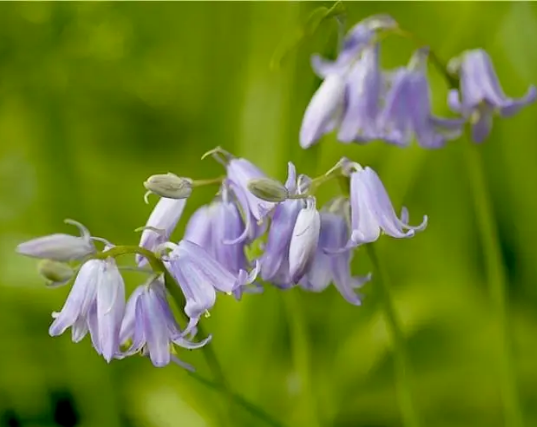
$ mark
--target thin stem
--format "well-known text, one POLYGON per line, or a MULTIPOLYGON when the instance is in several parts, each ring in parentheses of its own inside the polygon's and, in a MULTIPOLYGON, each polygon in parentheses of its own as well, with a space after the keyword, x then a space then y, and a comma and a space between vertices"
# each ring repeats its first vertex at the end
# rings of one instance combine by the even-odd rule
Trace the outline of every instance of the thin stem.
POLYGON ((386 272, 383 268, 377 256, 373 244, 367 244, 366 247, 370 258, 377 275, 377 282, 381 291, 384 313, 393 341, 393 349, 394 365, 396 381, 396 388, 399 406, 401 411, 403 424, 404 427, 418 427, 419 423, 412 399, 410 373, 410 367, 407 355, 405 340, 401 325, 396 313, 391 294, 389 278, 386 272))
POLYGON ((516 378, 513 361, 508 314, 507 279, 495 219, 486 181, 486 177, 482 160, 478 145, 470 141, 465 148, 465 158, 472 190, 472 196, 481 243, 486 265, 486 275, 491 299, 494 306, 498 330, 498 339, 500 362, 501 389, 504 406, 506 427, 522 427, 524 423, 516 383, 516 378))
POLYGON ((103 252, 99 253, 94 256, 95 258, 104 259, 110 257, 114 258, 122 255, 131 254, 138 254, 144 256, 155 273, 161 273, 165 271, 165 269, 161 260, 155 256, 153 252, 147 249, 138 246, 130 245, 125 245, 123 246, 116 246, 103 252))
MULTIPOLYGON (((442 75, 448 84, 449 88, 459 88, 459 81, 457 77, 449 73, 446 65, 434 51, 430 50, 428 55, 430 60, 437 69, 442 75)), ((389 33, 393 34, 398 35, 409 40, 413 43, 419 48, 427 46, 427 44, 412 32, 406 30, 401 28, 397 28, 389 33)))
MULTIPOLYGON (((235 393, 231 393, 233 400, 244 409, 259 419, 264 421, 266 425, 274 427, 285 427, 285 425, 279 421, 273 418, 273 417, 258 406, 249 401, 243 397, 235 393)), ((195 372, 187 371, 188 375, 192 377, 207 387, 219 392, 223 392, 225 391, 222 385, 205 378, 195 372)))
POLYGON ((311 354, 302 305, 299 294, 296 292, 289 292, 283 295, 285 308, 287 312, 288 322, 290 326, 291 352, 293 361, 293 367, 297 372, 300 383, 300 393, 301 399, 299 408, 301 424, 311 427, 319 426, 319 422, 316 410, 317 406, 311 382, 311 371, 310 354, 311 354))
POLYGON ((196 188, 197 187, 205 186, 210 185, 220 185, 223 181, 226 178, 223 176, 219 176, 221 177, 211 178, 210 179, 194 180, 192 182, 192 187, 196 188))

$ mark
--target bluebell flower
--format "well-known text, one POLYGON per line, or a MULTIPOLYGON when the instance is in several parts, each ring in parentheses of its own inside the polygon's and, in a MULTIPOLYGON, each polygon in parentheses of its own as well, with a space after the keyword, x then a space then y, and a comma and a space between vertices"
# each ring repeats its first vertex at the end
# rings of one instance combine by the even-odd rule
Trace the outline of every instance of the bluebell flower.
POLYGON ((383 89, 383 78, 380 67, 379 60, 379 44, 364 49, 361 59, 352 66, 347 77, 347 82, 346 109, 339 128, 338 139, 343 142, 367 142, 379 138, 380 134, 378 130, 377 121, 380 109, 381 94, 383 89))
POLYGON ((88 261, 82 265, 69 295, 61 311, 53 314, 54 320, 49 330, 51 336, 61 335, 68 327, 72 327, 72 338, 75 343, 81 340, 89 330, 93 344, 97 352, 110 362, 118 352, 119 346, 119 333, 125 309, 125 288, 123 279, 113 257, 104 260, 94 259, 88 261))
MULTIPOLYGON (((200 207, 189 220, 183 238, 197 244, 203 248, 222 265, 234 274, 239 274, 240 270, 249 271, 252 267, 245 256, 245 248, 247 241, 238 239, 242 234, 245 228, 245 223, 235 202, 225 182, 221 190, 221 195, 209 205, 200 207)), ((233 291, 234 295, 239 299, 243 291, 252 290, 252 288, 240 287, 233 291)))
POLYGON ((377 107, 371 104, 375 91, 378 99, 380 87, 377 87, 378 55, 377 48, 373 47, 377 33, 384 30, 389 30, 397 27, 397 23, 389 15, 374 15, 360 22, 350 30, 344 40, 342 49, 335 61, 326 60, 316 55, 312 57, 312 66, 315 72, 324 80, 312 98, 305 112, 301 127, 299 140, 302 147, 307 148, 316 143, 323 135, 336 129, 345 117, 345 126, 340 136, 345 143, 355 139, 349 135, 353 131, 358 135, 360 130, 363 138, 370 137, 370 125, 366 123, 367 119, 377 107), (367 93, 361 94, 361 89, 367 89, 367 93), (363 95, 366 99, 362 100, 359 94, 363 95), (365 111, 367 117, 361 118, 365 111), (351 119, 358 120, 355 125, 351 119), (352 106, 352 111, 347 111, 352 106))
POLYGON ((44 236, 19 244, 16 250, 20 254, 32 257, 65 262, 76 260, 80 260, 95 253, 96 249, 93 243, 92 238, 87 228, 75 221, 69 220, 65 220, 66 223, 74 225, 78 227, 81 233, 80 237, 61 233, 44 236))
MULTIPOLYGON (((261 267, 261 275, 264 280, 282 288, 288 288, 297 283, 305 273, 315 253, 320 224, 314 201, 306 202, 302 199, 289 199, 278 204, 275 209, 272 217, 264 253, 260 259, 261 267)), ((307 188, 300 188, 294 165, 289 162, 288 177, 285 185, 290 195, 295 195, 303 192, 307 188)))
MULTIPOLYGON (((147 249, 153 251, 158 247, 169 240, 170 236, 175 228, 183 212, 186 203, 186 199, 179 199, 161 198, 154 208, 148 219, 141 236, 139 246, 147 249)), ((136 254, 136 261, 139 266, 145 265, 147 261, 142 255, 136 254)))
MULTIPOLYGON (((343 212, 338 213, 323 209, 320 214, 321 224, 319 241, 315 257, 308 270, 300 282, 300 286, 310 291, 320 292, 326 289, 331 282, 349 303, 356 305, 361 305, 361 298, 355 291, 372 278, 370 274, 362 277, 353 277, 350 270, 352 251, 345 248, 349 238, 349 228, 343 212)), ((348 200, 344 206, 348 210, 348 200)))
POLYGON ((399 238, 408 238, 413 236, 415 232, 425 229, 427 222, 427 216, 423 217, 423 222, 417 226, 408 225, 408 212, 404 207, 400 217, 397 216, 385 188, 377 174, 369 167, 363 168, 356 163, 352 163, 349 168, 350 174, 351 235, 346 248, 354 247, 364 243, 374 242, 379 238, 381 231, 392 237, 399 238))
POLYGON ((178 245, 173 245, 173 249, 169 254, 162 257, 165 266, 181 288, 186 300, 185 313, 192 321, 187 329, 191 329, 198 321, 201 315, 212 308, 216 300, 216 290, 230 294, 239 288, 252 283, 258 274, 257 267, 250 273, 242 269, 237 273, 233 273, 219 262, 202 247, 192 242, 183 239, 178 245))
POLYGON ((289 275, 293 283, 298 283, 309 267, 316 253, 319 238, 320 228, 320 215, 316 208, 316 203, 314 198, 310 197, 305 202, 305 204, 298 214, 293 230, 289 246, 289 275))
POLYGON ((425 148, 438 148, 443 146, 447 140, 458 138, 462 132, 464 120, 441 118, 433 115, 431 109, 430 90, 426 73, 426 68, 428 49, 420 49, 413 56, 408 66, 400 68, 393 72, 390 78, 390 86, 385 96, 384 107, 378 118, 378 126, 384 140, 400 146, 408 146, 415 137, 419 145, 425 148))
POLYGON ((493 113, 498 113, 503 117, 509 117, 515 114, 523 107, 534 102, 537 97, 537 91, 534 85, 530 86, 523 98, 514 99, 505 95, 493 66, 490 56, 482 48, 465 52, 460 58, 456 58, 450 62, 449 67, 454 71, 458 71, 460 78, 460 92, 456 89, 451 90, 448 96, 448 102, 453 111, 460 113, 469 120, 472 125, 472 139, 476 142, 481 142, 489 136, 492 126, 493 113))
POLYGON ((320 139, 324 135, 334 130, 339 123, 344 113, 346 82, 344 77, 337 74, 330 74, 325 79, 319 88, 313 96, 305 112, 300 131, 299 141, 302 148, 308 148, 320 139))
POLYGON ((275 206, 274 202, 268 202, 257 197, 249 191, 248 186, 249 182, 254 179, 265 178, 266 176, 257 166, 245 159, 241 158, 230 158, 226 166, 227 172, 227 177, 226 184, 235 196, 240 207, 244 215, 245 223, 245 227, 243 233, 228 243, 234 243, 245 240, 251 241, 260 236, 265 231, 263 221, 275 206))
POLYGON ((118 356, 120 358, 138 353, 149 357, 154 366, 161 367, 168 365, 172 359, 172 348, 174 344, 187 349, 195 349, 203 346, 211 340, 210 336, 199 342, 193 343, 184 338, 184 332, 180 328, 175 319, 167 300, 165 287, 161 279, 156 279, 145 285, 139 286, 133 293, 128 301, 120 333, 120 343, 125 344, 130 343, 130 347, 118 356))

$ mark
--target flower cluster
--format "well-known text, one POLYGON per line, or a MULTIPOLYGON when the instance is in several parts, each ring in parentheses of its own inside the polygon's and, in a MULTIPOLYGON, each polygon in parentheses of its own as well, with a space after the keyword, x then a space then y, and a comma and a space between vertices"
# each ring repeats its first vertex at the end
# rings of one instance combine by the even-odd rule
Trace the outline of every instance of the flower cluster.
POLYGON ((150 192, 162 196, 144 226, 139 246, 116 246, 104 239, 91 236, 88 230, 80 224, 70 221, 81 229, 81 237, 62 234, 53 234, 20 244, 17 249, 20 254, 43 259, 39 270, 53 284, 60 285, 76 278, 61 312, 54 314, 49 334, 56 337, 71 328, 73 342, 79 342, 89 332, 94 349, 108 361, 138 354, 147 355, 155 366, 165 366, 173 360, 182 364, 176 356, 177 348, 195 349, 204 346, 211 337, 194 342, 200 318, 214 306, 218 293, 231 295, 240 300, 245 292, 261 292, 264 285, 273 285, 280 289, 298 287, 319 293, 333 283, 345 299, 356 306, 362 303, 357 291, 371 276, 352 276, 350 265, 354 248, 377 240, 382 233, 397 238, 407 238, 426 227, 427 218, 417 227, 409 225, 407 210, 398 216, 378 175, 371 169, 344 159, 324 175, 315 179, 297 173, 293 164, 288 163, 288 175, 285 185, 268 177, 247 159, 237 158, 218 148, 211 153, 226 167, 226 176, 220 180, 220 187, 213 201, 198 208, 188 221, 183 238, 177 243, 170 242, 170 237, 179 221, 192 188, 205 181, 195 181, 170 174, 153 176, 145 183, 150 192), (149 279, 134 290, 127 302, 124 281, 115 257, 126 254, 136 254, 136 268, 151 275, 149 279), (338 197, 318 209, 315 191, 322 183, 336 176, 349 180, 350 195, 338 197), (171 295, 179 305, 186 325, 181 329, 168 302, 171 295), (96 247, 95 242, 105 243, 101 252, 96 247), (251 247, 261 248, 255 255, 251 247))
POLYGON ((443 72, 454 87, 449 92, 448 105, 458 118, 444 118, 435 116, 431 110, 431 97, 427 74, 427 61, 430 53, 428 48, 420 48, 414 53, 407 66, 389 70, 382 70, 379 61, 381 38, 389 34, 404 34, 392 18, 385 15, 376 15, 363 20, 350 30, 344 40, 342 49, 335 61, 328 61, 316 55, 312 56, 312 67, 323 82, 311 100, 305 112, 300 132, 300 143, 303 148, 312 147, 324 134, 337 130, 337 139, 344 143, 367 143, 379 139, 400 146, 408 146, 414 137, 423 148, 438 148, 461 135, 465 123, 469 122, 472 127, 472 139, 476 142, 482 142, 490 133, 493 115, 498 112, 501 117, 510 117, 537 98, 537 90, 533 85, 521 99, 513 99, 506 96, 502 89, 489 56, 484 50, 478 49, 464 52, 461 56, 451 60, 443 72))

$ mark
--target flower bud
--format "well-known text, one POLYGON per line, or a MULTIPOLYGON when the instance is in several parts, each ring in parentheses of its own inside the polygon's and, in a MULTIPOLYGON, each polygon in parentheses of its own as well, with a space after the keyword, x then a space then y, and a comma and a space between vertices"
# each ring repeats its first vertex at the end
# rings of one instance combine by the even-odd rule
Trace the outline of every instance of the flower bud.
POLYGON ((39 274, 45 278, 49 282, 53 285, 58 285, 63 284, 67 282, 72 278, 74 274, 74 270, 68 265, 64 263, 52 260, 46 259, 39 262, 38 266, 38 270, 39 274))
POLYGON ((171 173, 166 174, 161 174, 153 175, 144 182, 144 187, 149 191, 161 197, 173 199, 184 199, 190 197, 192 190, 192 180, 188 178, 179 177, 171 173))
POLYGON ((278 181, 270 178, 257 178, 249 180, 247 186, 249 191, 255 196, 260 199, 270 202, 278 203, 286 200, 289 196, 288 191, 285 186, 278 181))

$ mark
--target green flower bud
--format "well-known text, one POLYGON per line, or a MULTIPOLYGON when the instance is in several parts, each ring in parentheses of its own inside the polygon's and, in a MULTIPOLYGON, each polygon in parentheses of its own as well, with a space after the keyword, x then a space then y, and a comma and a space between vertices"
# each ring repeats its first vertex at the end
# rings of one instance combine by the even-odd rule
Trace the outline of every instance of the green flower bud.
POLYGON ((192 180, 188 178, 179 177, 171 173, 166 174, 159 174, 149 177, 144 183, 144 187, 149 191, 161 197, 173 199, 184 199, 190 197, 192 190, 192 180))
POLYGON ((274 203, 285 201, 289 196, 288 191, 285 186, 278 181, 270 178, 258 178, 256 179, 251 179, 247 185, 248 189, 252 194, 260 199, 270 202, 276 202, 274 203))
POLYGON ((38 266, 38 270, 39 274, 45 278, 51 285, 58 285, 63 284, 69 281, 74 275, 74 270, 67 264, 52 260, 46 259, 39 262, 38 266))

